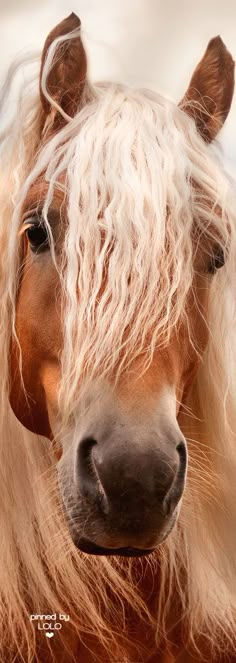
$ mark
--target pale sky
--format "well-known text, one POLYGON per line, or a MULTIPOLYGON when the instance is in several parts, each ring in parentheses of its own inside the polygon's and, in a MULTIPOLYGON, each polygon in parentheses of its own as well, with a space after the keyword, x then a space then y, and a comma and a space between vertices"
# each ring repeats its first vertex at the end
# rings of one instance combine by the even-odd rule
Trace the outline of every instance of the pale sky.
MULTIPOLYGON (((219 34, 236 60, 236 0, 199 0, 195 3, 188 0, 43 0, 0 0, 0 35, 1 51, 0 76, 2 77, 8 65, 16 55, 23 51, 41 49, 48 33, 54 26, 58 22, 73 11, 81 17, 84 42, 86 46, 89 62, 90 77, 94 80, 108 79, 153 88, 177 102, 183 95, 195 66, 201 58, 209 40, 219 34)), ((234 101, 226 125, 221 133, 220 142, 223 146, 227 167, 236 176, 236 91, 234 101)))

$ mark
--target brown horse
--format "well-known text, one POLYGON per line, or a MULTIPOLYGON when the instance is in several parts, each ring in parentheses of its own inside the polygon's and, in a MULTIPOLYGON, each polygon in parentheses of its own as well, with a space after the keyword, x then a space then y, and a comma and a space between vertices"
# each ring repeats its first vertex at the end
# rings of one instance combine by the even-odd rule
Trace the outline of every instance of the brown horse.
MULTIPOLYGON (((37 75, 27 76, 20 92, 15 116, 1 135, 0 308, 1 387, 0 438, 0 513, 2 537, 0 555, 0 661, 53 662, 158 663, 235 660, 236 580, 236 413, 235 326, 236 192, 212 144, 229 113, 234 87, 234 62, 219 36, 211 40, 179 107, 154 92, 110 84, 90 85, 86 75, 86 57, 80 34, 80 21, 73 13, 55 28, 47 38, 41 60, 39 93, 37 75)), ((8 116, 11 75, 2 94, 2 112, 8 116)), ((20 66, 32 66, 30 59, 20 66)))

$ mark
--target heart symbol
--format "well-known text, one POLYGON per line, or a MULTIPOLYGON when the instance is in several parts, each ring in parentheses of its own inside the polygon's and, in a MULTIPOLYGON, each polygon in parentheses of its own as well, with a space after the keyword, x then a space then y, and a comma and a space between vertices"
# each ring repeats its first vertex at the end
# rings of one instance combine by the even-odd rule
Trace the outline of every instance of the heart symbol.
POLYGON ((54 633, 50 632, 46 632, 46 637, 50 638, 54 636, 54 633))

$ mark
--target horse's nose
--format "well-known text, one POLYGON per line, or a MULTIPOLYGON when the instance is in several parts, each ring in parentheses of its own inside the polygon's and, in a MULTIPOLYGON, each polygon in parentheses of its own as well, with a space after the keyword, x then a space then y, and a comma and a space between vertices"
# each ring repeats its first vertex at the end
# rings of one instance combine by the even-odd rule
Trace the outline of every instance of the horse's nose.
POLYGON ((140 516, 141 511, 148 514, 150 508, 159 510, 161 516, 167 516, 174 510, 183 493, 187 458, 185 441, 180 436, 179 431, 177 436, 161 448, 140 449, 127 442, 120 445, 99 444, 97 440, 92 437, 85 437, 80 441, 77 452, 76 475, 79 490, 82 495, 100 507, 104 514, 113 513, 118 519, 126 514, 129 519, 140 516))

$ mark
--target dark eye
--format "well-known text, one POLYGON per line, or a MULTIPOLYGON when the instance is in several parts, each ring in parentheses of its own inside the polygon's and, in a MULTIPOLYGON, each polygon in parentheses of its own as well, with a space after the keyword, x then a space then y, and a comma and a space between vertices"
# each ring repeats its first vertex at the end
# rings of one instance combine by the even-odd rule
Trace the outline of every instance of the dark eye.
POLYGON ((49 246, 49 238, 47 229, 42 219, 42 218, 36 216, 30 218, 26 220, 24 224, 26 227, 26 233, 32 252, 41 252, 46 250, 49 246))
POLYGON ((216 246, 212 256, 208 265, 208 270, 207 270, 209 274, 213 274, 225 264, 225 255, 224 251, 221 246, 216 246))

